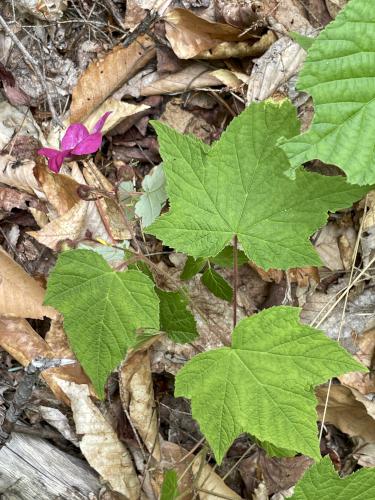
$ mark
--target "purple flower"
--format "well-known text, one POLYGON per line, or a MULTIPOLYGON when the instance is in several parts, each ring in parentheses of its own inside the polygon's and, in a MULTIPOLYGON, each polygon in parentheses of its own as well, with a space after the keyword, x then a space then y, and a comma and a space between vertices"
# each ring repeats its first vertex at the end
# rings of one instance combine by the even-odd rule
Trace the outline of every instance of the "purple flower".
POLYGON ((107 118, 112 113, 110 111, 103 114, 96 124, 95 124, 91 133, 87 129, 82 123, 75 123, 69 126, 66 131, 64 136, 61 141, 60 150, 49 148, 42 148, 38 150, 38 154, 42 155, 48 158, 48 165, 51 170, 58 173, 65 158, 75 156, 90 154, 95 152, 100 148, 102 140, 102 135, 101 131, 107 118))

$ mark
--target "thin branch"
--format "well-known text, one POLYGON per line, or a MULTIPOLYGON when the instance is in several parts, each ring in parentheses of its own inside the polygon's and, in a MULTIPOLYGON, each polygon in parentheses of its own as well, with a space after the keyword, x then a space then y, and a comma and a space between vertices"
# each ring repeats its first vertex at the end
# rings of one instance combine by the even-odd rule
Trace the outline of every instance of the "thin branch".
POLYGON ((10 28, 4 18, 0 15, 0 24, 6 33, 11 39, 18 48, 26 61, 31 65, 43 88, 45 92, 48 104, 52 117, 53 122, 57 124, 62 128, 64 128, 62 122, 58 116, 47 87, 45 80, 36 60, 32 56, 27 50, 10 28))

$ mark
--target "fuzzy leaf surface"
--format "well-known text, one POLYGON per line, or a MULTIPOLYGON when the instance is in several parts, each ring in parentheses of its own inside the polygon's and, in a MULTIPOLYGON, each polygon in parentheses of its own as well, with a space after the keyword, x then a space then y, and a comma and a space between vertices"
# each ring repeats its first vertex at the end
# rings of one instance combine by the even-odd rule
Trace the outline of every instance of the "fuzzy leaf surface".
POLYGON ((288 141, 282 147, 287 154, 294 169, 303 163, 317 158, 327 163, 337 165, 346 173, 349 182, 362 185, 375 183, 375 137, 373 132, 375 124, 375 12, 373 3, 366 0, 351 0, 338 15, 335 20, 326 27, 314 42, 310 49, 299 77, 298 89, 307 92, 313 97, 315 112, 313 123, 307 132, 288 141))
POLYGON ((160 123, 153 123, 157 133, 167 181, 167 190, 171 207, 169 213, 160 217, 148 228, 148 232, 155 235, 167 245, 196 258, 215 256, 229 244, 235 234, 248 258, 265 269, 274 268, 282 269, 322 264, 309 239, 310 235, 325 223, 328 210, 334 211, 350 206, 365 193, 365 189, 348 185, 343 177, 327 177, 307 172, 298 172, 294 182, 283 174, 290 166, 285 153, 276 145, 281 136, 289 138, 298 133, 299 125, 293 105, 288 101, 277 103, 269 101, 253 104, 232 121, 219 140, 210 147, 192 136, 183 135, 160 123))
POLYGON ((176 471, 172 469, 165 471, 161 491, 160 500, 176 500, 179 494, 178 487, 178 479, 176 471))
POLYGON ((344 478, 340 478, 335 470, 329 457, 325 457, 319 463, 315 464, 309 469, 305 473, 301 480, 297 484, 291 499, 296 500, 315 500, 319 498, 319 500, 347 500, 352 499, 369 500, 373 500, 375 496, 375 468, 367 469, 364 468, 344 478))
POLYGON ((64 327, 73 350, 93 384, 99 396, 104 397, 104 385, 109 374, 123 359, 128 347, 132 346, 136 340, 136 329, 141 328, 159 329, 159 301, 152 281, 140 271, 115 272, 101 256, 95 252, 87 250, 73 250, 61 253, 56 265, 49 277, 45 303, 53 305, 64 315, 64 327))
POLYGON ((192 399, 192 413, 209 443, 219 464, 234 439, 240 434, 246 432, 279 448, 292 449, 318 460, 320 456, 316 422, 316 399, 312 387, 347 371, 368 371, 341 347, 321 332, 299 322, 299 308, 281 306, 268 309, 240 321, 233 332, 231 348, 222 348, 199 354, 191 359, 178 373, 176 378, 175 395, 192 399))

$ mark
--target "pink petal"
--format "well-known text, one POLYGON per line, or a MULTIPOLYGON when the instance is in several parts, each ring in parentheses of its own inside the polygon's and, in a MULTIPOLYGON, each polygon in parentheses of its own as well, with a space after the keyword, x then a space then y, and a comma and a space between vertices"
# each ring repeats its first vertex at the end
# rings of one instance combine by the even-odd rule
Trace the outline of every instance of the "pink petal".
POLYGON ((101 131, 104 125, 104 124, 108 117, 112 112, 113 111, 109 111, 109 112, 104 113, 94 126, 92 130, 92 133, 95 133, 101 131))
POLYGON ((72 149, 78 144, 84 140, 89 134, 88 130, 83 124, 79 123, 74 123, 68 127, 64 136, 61 141, 61 149, 64 150, 72 149))
POLYGON ((42 148, 37 151, 37 153, 40 155, 44 156, 48 158, 54 158, 58 153, 59 155, 60 151, 52 148, 42 148))
POLYGON ((69 149, 68 151, 66 151, 58 152, 58 154, 52 158, 49 159, 48 165, 50 169, 56 173, 58 173, 63 163, 65 158, 71 154, 69 149))
POLYGON ((91 134, 87 137, 74 148, 71 152, 74 155, 81 155, 93 153, 97 151, 101 146, 102 139, 102 135, 99 131, 98 133, 91 134))

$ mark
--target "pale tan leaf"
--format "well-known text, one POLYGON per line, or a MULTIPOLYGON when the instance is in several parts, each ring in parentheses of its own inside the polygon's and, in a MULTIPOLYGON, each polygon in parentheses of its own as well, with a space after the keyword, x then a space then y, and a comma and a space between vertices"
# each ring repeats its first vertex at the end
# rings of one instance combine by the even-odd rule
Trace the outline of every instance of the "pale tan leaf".
POLYGON ((342 8, 346 5, 348 0, 325 0, 326 5, 329 13, 332 18, 335 18, 342 8))
MULTIPOLYGON (((26 320, 18 318, 14 319, 7 319, 0 316, 0 346, 22 365, 26 366, 35 358, 42 357, 54 359, 56 355, 43 338, 39 336, 26 320)), ((82 384, 88 384, 88 379, 78 362, 77 363, 57 368, 53 368, 43 371, 41 376, 45 381, 58 399, 69 405, 69 400, 56 382, 61 379, 76 382, 82 384)))
POLYGON ((110 111, 111 113, 108 117, 102 129, 102 133, 105 134, 127 118, 150 108, 150 106, 142 104, 133 104, 120 101, 111 97, 110 97, 97 108, 84 122, 84 124, 88 130, 92 130, 95 124, 103 114, 110 111))
POLYGON ((28 234, 44 245, 54 250, 58 250, 61 244, 66 241, 72 241, 77 242, 85 239, 88 230, 94 238, 100 239, 107 241, 110 237, 97 214, 96 206, 94 201, 79 200, 70 210, 60 217, 53 220, 38 231, 29 231, 28 234))
POLYGON ((120 441, 111 426, 90 398, 90 394, 87 385, 80 385, 70 382, 60 381, 61 388, 70 400, 77 434, 82 436, 80 443, 81 451, 90 465, 102 476, 103 480, 108 482, 114 491, 120 493, 130 500, 140 500, 140 484, 132 463, 131 457, 124 444, 120 441))
POLYGON ((87 117, 100 105, 119 87, 133 76, 149 62, 155 55, 155 45, 151 38, 145 35, 139 37, 128 47, 116 46, 102 59, 92 62, 81 76, 72 94, 71 117, 71 122, 77 122, 82 121, 87 117))
POLYGON ((129 415, 132 423, 134 425, 147 449, 158 462, 160 459, 160 448, 158 432, 158 421, 156 407, 154 399, 153 383, 152 379, 149 355, 147 351, 145 350, 140 352, 135 352, 128 357, 125 363, 123 363, 119 372, 119 378, 120 394, 122 403, 129 415))
MULTIPOLYGON (((126 219, 125 215, 120 206, 115 200, 109 196, 99 196, 95 202, 95 203, 107 232, 113 240, 122 240, 131 238, 131 233, 129 229, 131 223, 126 219)), ((101 173, 92 160, 88 160, 83 171, 83 174, 88 185, 97 189, 106 191, 109 193, 114 192, 114 188, 105 176, 101 173)))
POLYGON ((35 120, 31 112, 25 108, 18 109, 7 101, 5 100, 0 101, 0 150, 11 144, 15 134, 22 136, 32 137, 43 143, 44 139, 42 132, 35 120))
POLYGON ((147 96, 183 92, 198 88, 217 86, 222 85, 222 82, 218 79, 214 77, 204 64, 196 62, 190 65, 178 72, 161 78, 146 85, 141 87, 141 96, 147 96))
POLYGON ((63 437, 71 442, 78 447, 79 443, 78 439, 74 431, 70 426, 68 419, 61 411, 56 408, 43 406, 39 406, 38 410, 42 418, 50 425, 56 429, 61 433, 63 437))
POLYGON ((30 160, 25 160, 17 162, 15 158, 9 155, 2 155, 0 158, 0 183, 2 183, 19 189, 31 194, 35 194, 39 197, 43 197, 37 181, 34 175, 33 170, 35 166, 35 162, 30 160))
POLYGON ((165 18, 166 36, 171 45, 174 52, 181 59, 190 59, 204 51, 212 48, 224 41, 243 41, 254 36, 249 33, 243 37, 239 37, 243 31, 227 24, 211 22, 196 15, 188 10, 177 8, 166 14, 165 18))
POLYGON ((215 500, 218 498, 223 498, 236 500, 240 500, 242 498, 230 488, 228 487, 220 476, 214 472, 213 468, 205 462, 205 457, 199 454, 194 460, 192 464, 192 469, 199 494, 199 500, 215 500))
POLYGON ((219 79, 225 86, 231 89, 235 90, 239 90, 243 84, 243 81, 242 81, 236 76, 234 72, 227 69, 220 69, 211 72, 212 76, 219 79))
POLYGON ((49 306, 44 306, 43 303, 45 292, 36 280, 26 273, 23 268, 19 265, 0 247, 0 314, 4 316, 11 317, 30 318, 41 319, 45 316, 52 318, 56 317, 57 311, 49 306))
POLYGON ((223 42, 211 49, 197 54, 194 58, 198 59, 215 60, 219 60, 233 58, 258 57, 265 53, 277 39, 276 35, 271 31, 266 32, 259 40, 254 43, 248 42, 223 42))
MULTIPOLYGON (((326 413, 325 422, 330 423, 334 425, 343 432, 347 434, 351 437, 361 438, 367 442, 375 443, 375 421, 368 413, 365 406, 361 402, 357 400, 350 388, 336 384, 332 384, 326 413)), ((327 386, 322 386, 317 388, 316 393, 318 400, 318 405, 317 410, 319 418, 322 419, 327 393, 327 386)))

